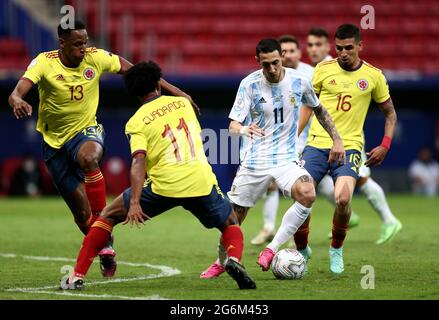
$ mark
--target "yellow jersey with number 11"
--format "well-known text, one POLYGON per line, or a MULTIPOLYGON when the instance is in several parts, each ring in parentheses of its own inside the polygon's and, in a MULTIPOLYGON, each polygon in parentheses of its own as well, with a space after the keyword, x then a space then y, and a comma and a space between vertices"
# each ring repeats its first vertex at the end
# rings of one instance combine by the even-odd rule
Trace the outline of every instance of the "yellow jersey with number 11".
MULTIPOLYGON (((321 62, 316 66, 313 81, 314 90, 319 97, 320 102, 328 111, 342 140, 346 150, 353 149, 361 151, 364 143, 363 132, 364 123, 368 109, 372 99, 377 103, 382 103, 390 98, 389 90, 387 82, 381 70, 376 68, 362 60, 360 65, 356 70, 350 71, 342 69, 336 59, 327 61, 321 62)), ((307 145, 322 149, 330 149, 333 143, 327 132, 323 128, 315 117, 312 121, 307 143, 307 145)))
POLYGON ((94 48, 87 48, 85 57, 78 67, 70 68, 63 65, 59 57, 58 51, 45 52, 38 55, 30 64, 23 77, 38 85, 40 103, 38 113, 37 129, 43 136, 45 142, 54 148, 59 149, 78 132, 89 126, 97 125, 96 115, 99 99, 99 79, 103 72, 118 73, 121 67, 119 57, 103 50, 94 48))
POLYGON ((130 141, 130 146, 132 155, 139 152, 146 153, 146 172, 152 183, 152 192, 164 196, 178 198, 204 196, 210 194, 213 186, 217 184, 217 180, 205 155, 201 135, 201 129, 198 120, 189 100, 183 97, 165 96, 158 96, 146 102, 132 117, 127 123, 125 131, 130 141))

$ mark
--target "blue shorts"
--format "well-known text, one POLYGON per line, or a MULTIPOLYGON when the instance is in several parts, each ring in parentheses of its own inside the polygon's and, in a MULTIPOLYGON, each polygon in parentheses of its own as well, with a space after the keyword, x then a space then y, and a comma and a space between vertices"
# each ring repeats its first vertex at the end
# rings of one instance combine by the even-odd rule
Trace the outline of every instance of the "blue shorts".
POLYGON ((76 158, 79 150, 83 143, 87 141, 96 141, 104 147, 104 141, 105 133, 103 128, 100 124, 97 126, 88 127, 78 133, 68 141, 59 149, 53 148, 43 141, 42 146, 44 160, 56 187, 63 196, 67 196, 73 192, 84 179, 84 174, 78 163, 76 158))
POLYGON ((313 178, 318 185, 326 174, 330 174, 334 182, 339 176, 351 176, 359 180, 359 169, 361 165, 361 152, 357 150, 346 150, 346 164, 340 165, 334 162, 330 163, 327 162, 329 155, 330 149, 321 149, 310 146, 306 146, 303 151, 301 159, 305 161, 304 166, 305 168, 313 178))
MULTIPOLYGON (((140 204, 144 213, 151 217, 157 216, 166 211, 178 206, 180 206, 189 211, 198 218, 201 223, 207 228, 219 227, 223 225, 231 213, 232 209, 231 205, 228 200, 225 199, 219 187, 214 185, 210 194, 205 196, 184 198, 175 198, 162 196, 154 193, 151 186, 151 181, 147 180, 141 194, 140 204)), ((123 194, 124 204, 127 209, 129 209, 131 188, 127 188, 123 194)))

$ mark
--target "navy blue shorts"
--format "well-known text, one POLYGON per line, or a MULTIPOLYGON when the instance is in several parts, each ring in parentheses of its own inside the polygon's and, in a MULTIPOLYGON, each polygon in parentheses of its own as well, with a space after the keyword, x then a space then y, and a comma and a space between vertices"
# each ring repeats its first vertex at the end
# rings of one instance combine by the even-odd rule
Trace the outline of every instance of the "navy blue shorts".
POLYGON ((76 158, 79 150, 83 143, 87 141, 96 141, 104 147, 104 141, 105 133, 103 128, 100 124, 97 126, 88 127, 78 133, 68 141, 59 149, 53 148, 43 141, 42 146, 44 160, 56 187, 63 196, 67 196, 73 192, 84 179, 84 174, 78 163, 76 158))
POLYGON ((326 162, 328 161, 330 149, 321 149, 310 146, 306 146, 303 151, 301 159, 305 161, 304 166, 305 168, 313 178, 317 184, 318 184, 326 174, 330 174, 334 182, 340 176, 351 176, 359 180, 359 169, 361 165, 361 152, 356 150, 346 150, 346 164, 340 165, 335 162, 331 163, 326 162))
MULTIPOLYGON (((182 198, 175 198, 162 196, 154 193, 151 186, 151 181, 147 180, 141 194, 140 204, 144 213, 151 217, 157 216, 166 211, 178 206, 180 206, 189 211, 198 218, 201 223, 207 228, 219 227, 223 225, 231 213, 232 209, 231 205, 228 200, 225 199, 219 187, 214 185, 210 194, 205 196, 182 198)), ((123 194, 124 204, 127 209, 129 208, 131 188, 127 188, 123 194)))

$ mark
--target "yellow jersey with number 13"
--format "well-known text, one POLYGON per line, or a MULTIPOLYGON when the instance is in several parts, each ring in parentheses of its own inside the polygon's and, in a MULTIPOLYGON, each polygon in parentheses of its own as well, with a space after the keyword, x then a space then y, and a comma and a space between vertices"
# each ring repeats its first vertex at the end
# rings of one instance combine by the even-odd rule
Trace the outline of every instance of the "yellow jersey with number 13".
POLYGON ((164 196, 176 198, 204 196, 210 194, 213 186, 217 184, 217 180, 205 155, 201 135, 201 130, 198 120, 189 100, 183 97, 165 96, 158 96, 144 103, 127 123, 125 131, 130 141, 131 155, 141 152, 146 152, 146 173, 151 180, 152 192, 164 196))
MULTIPOLYGON (((368 109, 372 99, 377 103, 382 103, 390 98, 388 85, 382 71, 363 61, 357 69, 352 71, 347 71, 340 67, 336 59, 322 62, 316 66, 313 81, 314 90, 319 97, 320 102, 328 111, 342 140, 346 150, 351 149, 361 151, 364 143, 363 132, 364 123, 368 109)), ((333 143, 327 132, 323 128, 315 117, 312 121, 307 143, 307 145, 322 149, 330 149, 333 143)))
POLYGON ((78 67, 70 68, 63 65, 56 50, 39 54, 30 64, 23 77, 38 85, 40 103, 38 113, 37 129, 43 136, 45 142, 54 148, 59 149, 78 132, 89 126, 96 125, 96 115, 99 99, 99 78, 105 72, 118 73, 121 67, 118 56, 100 49, 92 48, 87 48, 84 59, 78 67))

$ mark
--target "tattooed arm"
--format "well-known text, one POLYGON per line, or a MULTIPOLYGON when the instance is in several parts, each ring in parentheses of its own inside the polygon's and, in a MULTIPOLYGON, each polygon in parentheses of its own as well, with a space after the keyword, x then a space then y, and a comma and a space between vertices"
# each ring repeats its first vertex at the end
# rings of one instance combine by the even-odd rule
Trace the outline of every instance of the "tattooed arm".
POLYGON ((342 140, 337 131, 334 123, 327 110, 320 103, 319 106, 314 108, 314 112, 317 119, 322 126, 329 135, 333 141, 333 145, 330 152, 328 162, 336 161, 339 163, 345 163, 346 154, 344 149, 342 140))

